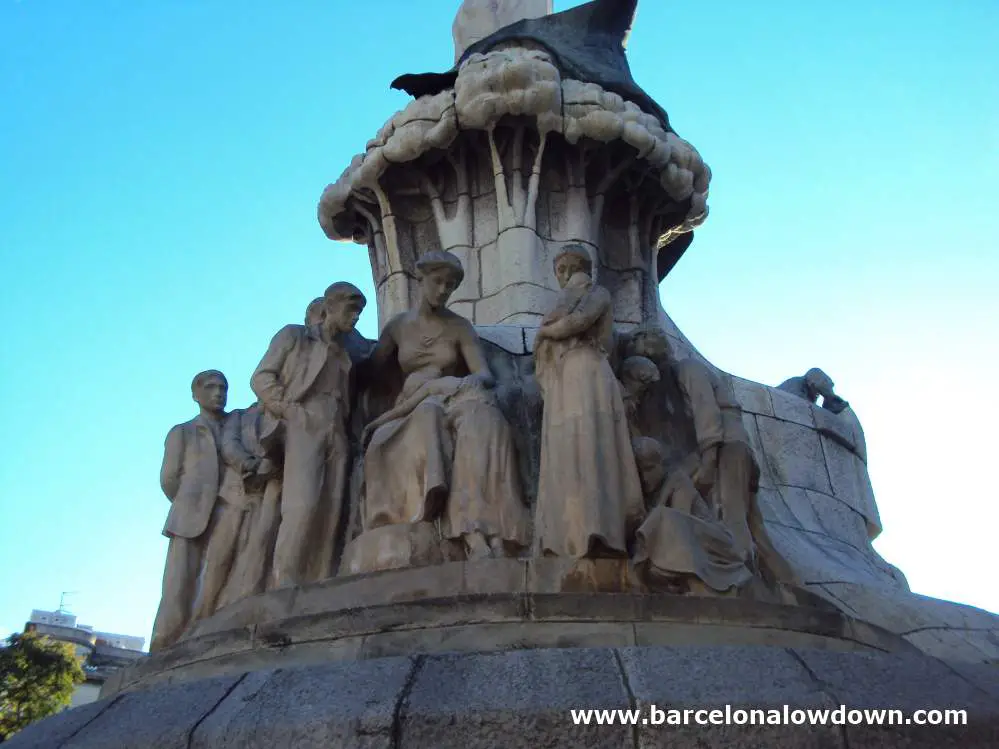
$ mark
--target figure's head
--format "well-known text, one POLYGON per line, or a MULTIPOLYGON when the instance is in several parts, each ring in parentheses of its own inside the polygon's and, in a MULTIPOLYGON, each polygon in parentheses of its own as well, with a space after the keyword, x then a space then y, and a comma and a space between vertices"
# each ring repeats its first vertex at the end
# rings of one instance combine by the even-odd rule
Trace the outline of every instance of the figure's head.
POLYGON ((630 356, 622 363, 620 377, 629 395, 636 398, 640 397, 653 384, 660 380, 660 374, 659 369, 653 361, 643 356, 630 356))
POLYGON ((589 252, 582 244, 572 243, 563 246, 554 259, 553 264, 554 272, 560 288, 565 288, 576 273, 584 273, 592 278, 592 260, 589 252))
POLYGON ((305 325, 310 326, 321 324, 325 316, 325 297, 318 297, 308 304, 305 316, 305 325))
POLYGON ((323 324, 330 333, 346 333, 354 328, 366 304, 366 299, 361 291, 355 286, 347 282, 337 282, 328 287, 323 297, 323 324))
POLYGON ((416 261, 416 267, 420 281, 424 300, 432 309, 438 309, 445 306, 450 297, 461 283, 464 277, 464 270, 460 261, 454 254, 444 251, 436 250, 424 254, 416 261))
POLYGON ((811 368, 805 375, 804 379, 810 395, 814 402, 820 394, 824 398, 830 398, 834 397, 834 384, 832 380, 825 372, 818 368, 811 368))
POLYGON ((632 440, 632 445, 641 482, 643 491, 647 495, 653 493, 661 486, 666 476, 666 456, 664 448, 658 440, 647 437, 637 437, 632 440))
POLYGON ((224 411, 227 401, 228 383, 223 373, 217 370, 207 370, 196 375, 191 386, 193 399, 205 410, 216 413, 224 411))
POLYGON ((670 345, 665 331, 660 327, 653 325, 643 325, 630 332, 628 336, 626 348, 628 356, 638 356, 647 358, 655 362, 661 362, 669 360, 671 356, 670 345))

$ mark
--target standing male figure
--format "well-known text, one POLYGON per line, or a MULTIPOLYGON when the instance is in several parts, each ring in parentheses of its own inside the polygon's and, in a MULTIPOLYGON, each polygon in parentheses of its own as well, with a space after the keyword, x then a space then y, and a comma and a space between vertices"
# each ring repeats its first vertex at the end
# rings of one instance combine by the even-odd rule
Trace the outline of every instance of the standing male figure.
POLYGON ((260 440, 269 450, 276 441, 284 444, 284 477, 280 523, 273 558, 272 587, 283 587, 332 577, 350 459, 348 428, 353 385, 351 349, 355 325, 367 301, 359 289, 346 281, 332 284, 324 295, 324 314, 319 324, 286 326, 276 334, 251 379, 251 385, 264 409, 260 440))
POLYGON ((161 601, 154 624, 150 648, 153 652, 176 642, 191 622, 206 538, 211 535, 222 470, 220 452, 225 421, 228 384, 224 375, 215 369, 197 374, 192 383, 192 397, 199 404, 200 414, 190 421, 173 427, 166 438, 164 458, 161 471, 161 488, 172 504, 162 533, 170 539, 165 567, 161 601))
POLYGON ((262 411, 258 402, 247 408, 233 410, 227 418, 222 438, 221 453, 225 466, 215 513, 219 516, 213 524, 213 531, 205 546, 202 582, 195 610, 195 621, 212 615, 217 609, 265 589, 277 532, 281 486, 279 460, 264 449, 259 440, 262 411))

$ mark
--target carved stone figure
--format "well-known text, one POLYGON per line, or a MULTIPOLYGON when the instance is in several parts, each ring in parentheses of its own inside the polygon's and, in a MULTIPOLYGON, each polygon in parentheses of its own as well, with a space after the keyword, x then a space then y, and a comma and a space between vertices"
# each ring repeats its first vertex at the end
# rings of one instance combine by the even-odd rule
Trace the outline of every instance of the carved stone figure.
POLYGON ((258 402, 248 408, 231 412, 224 428, 221 451, 225 464, 218 509, 220 516, 206 545, 203 577, 195 617, 199 619, 211 615, 217 609, 265 589, 270 570, 280 517, 280 465, 277 458, 270 456, 259 440, 263 412, 258 402))
POLYGON ((260 440, 268 450, 276 443, 284 444, 284 481, 281 504, 281 518, 273 560, 273 587, 282 587, 332 577, 350 461, 350 448, 347 430, 350 413, 353 362, 347 341, 367 301, 354 285, 341 281, 330 286, 324 295, 325 314, 321 325, 288 325, 276 334, 251 379, 251 385, 265 411, 260 440))
POLYGON ((644 111, 657 117, 666 129, 670 130, 669 121, 665 111, 634 81, 625 54, 625 45, 635 17, 638 0, 594 0, 574 8, 539 18, 527 18, 500 29, 468 47, 450 72, 439 74, 433 73, 402 75, 391 85, 416 97, 437 93, 453 86, 461 65, 473 55, 482 54, 510 42, 532 42, 543 47, 555 58, 564 76, 596 84, 640 106, 644 111))
POLYGON ((504 0, 500 3, 495 0, 464 0, 459 9, 452 28, 455 48, 455 60, 459 60, 468 47, 500 29, 525 18, 537 18, 553 13, 553 0, 504 0))
POLYGON ((629 424, 633 424, 642 400, 649 387, 660 381, 661 376, 657 365, 647 357, 641 356, 629 356, 621 365, 619 376, 622 384, 624 395, 624 401, 629 420, 629 424))
POLYGON ((228 384, 224 375, 215 369, 197 374, 192 383, 192 397, 199 404, 200 414, 190 421, 175 426, 168 432, 160 478, 162 490, 172 504, 162 533, 170 539, 164 573, 161 600, 154 624, 150 647, 151 652, 173 644, 191 623, 204 551, 205 539, 211 536, 218 519, 216 508, 221 476, 220 453, 224 428, 228 415, 224 410, 227 400, 228 384))
POLYGON ((308 306, 306 310, 305 321, 305 326, 316 326, 322 323, 324 315, 325 301, 324 297, 316 297, 308 306))
POLYGON ((700 589, 694 581, 699 581, 712 590, 720 593, 742 586, 753 577, 737 549, 731 534, 715 517, 691 480, 690 466, 678 466, 667 473, 666 454, 657 440, 641 436, 634 441, 634 451, 650 513, 637 531, 633 563, 651 587, 679 593, 700 589))
POLYGON ((822 397, 822 407, 836 414, 843 412, 849 405, 847 401, 835 394, 833 381, 824 371, 818 368, 812 368, 803 376, 790 378, 779 385, 778 389, 786 391, 805 399, 814 404, 822 397))
POLYGON ((621 387, 608 362, 608 352, 613 345, 612 306, 609 292, 591 281, 592 261, 584 246, 570 243, 555 257, 554 270, 562 291, 539 329, 535 341, 536 374, 544 400, 539 483, 536 507, 536 539, 541 555, 575 557, 626 556, 629 538, 644 516, 643 494, 632 448, 621 387))
POLYGON ((424 254, 417 263, 423 298, 418 308, 401 314, 390 320, 381 334, 369 365, 374 374, 398 365, 405 378, 394 408, 375 421, 366 432, 364 530, 369 531, 386 525, 420 523, 440 518, 442 538, 462 541, 469 558, 506 555, 509 550, 526 545, 527 519, 518 477, 516 453, 510 427, 494 396, 494 380, 473 325, 444 306, 465 275, 459 259, 448 252, 434 251, 424 254))

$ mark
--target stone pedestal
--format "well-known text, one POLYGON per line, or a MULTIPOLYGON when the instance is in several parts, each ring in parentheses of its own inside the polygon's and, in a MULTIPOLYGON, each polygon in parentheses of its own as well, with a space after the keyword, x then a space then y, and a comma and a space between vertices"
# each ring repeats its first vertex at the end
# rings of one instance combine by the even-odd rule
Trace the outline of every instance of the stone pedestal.
POLYGON ((552 648, 492 653, 440 653, 262 670, 237 669, 228 675, 137 691, 71 710, 26 729, 7 743, 10 749, 247 749, 358 747, 369 749, 471 749, 520 748, 711 749, 749 746, 854 749, 882 747, 987 749, 999 745, 999 670, 986 666, 954 666, 923 655, 733 645, 729 646, 552 648), (841 705, 847 710, 898 710, 900 725, 818 724, 797 711, 822 710, 830 722, 841 705), (966 710, 966 725, 918 725, 913 722, 917 710, 966 710), (792 724, 723 725, 726 712, 745 721, 755 709, 792 724), (614 724, 576 724, 572 711, 613 710, 614 724), (652 706, 678 720, 688 711, 688 725, 657 724, 668 715, 652 711, 652 706))

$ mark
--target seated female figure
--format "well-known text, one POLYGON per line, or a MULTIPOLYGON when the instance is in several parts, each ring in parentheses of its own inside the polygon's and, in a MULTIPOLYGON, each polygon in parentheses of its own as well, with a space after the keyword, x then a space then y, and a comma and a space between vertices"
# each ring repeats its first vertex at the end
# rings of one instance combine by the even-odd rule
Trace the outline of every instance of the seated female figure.
POLYGON ((423 255, 417 263, 423 295, 419 307, 396 316, 385 326, 369 364, 375 369, 396 362, 406 378, 395 407, 366 428, 364 523, 365 531, 385 525, 441 520, 442 538, 463 541, 469 558, 505 555, 509 548, 526 546, 527 520, 512 433, 493 393, 494 380, 475 330, 469 321, 444 307, 464 276, 461 263, 452 253, 436 251, 423 255))

